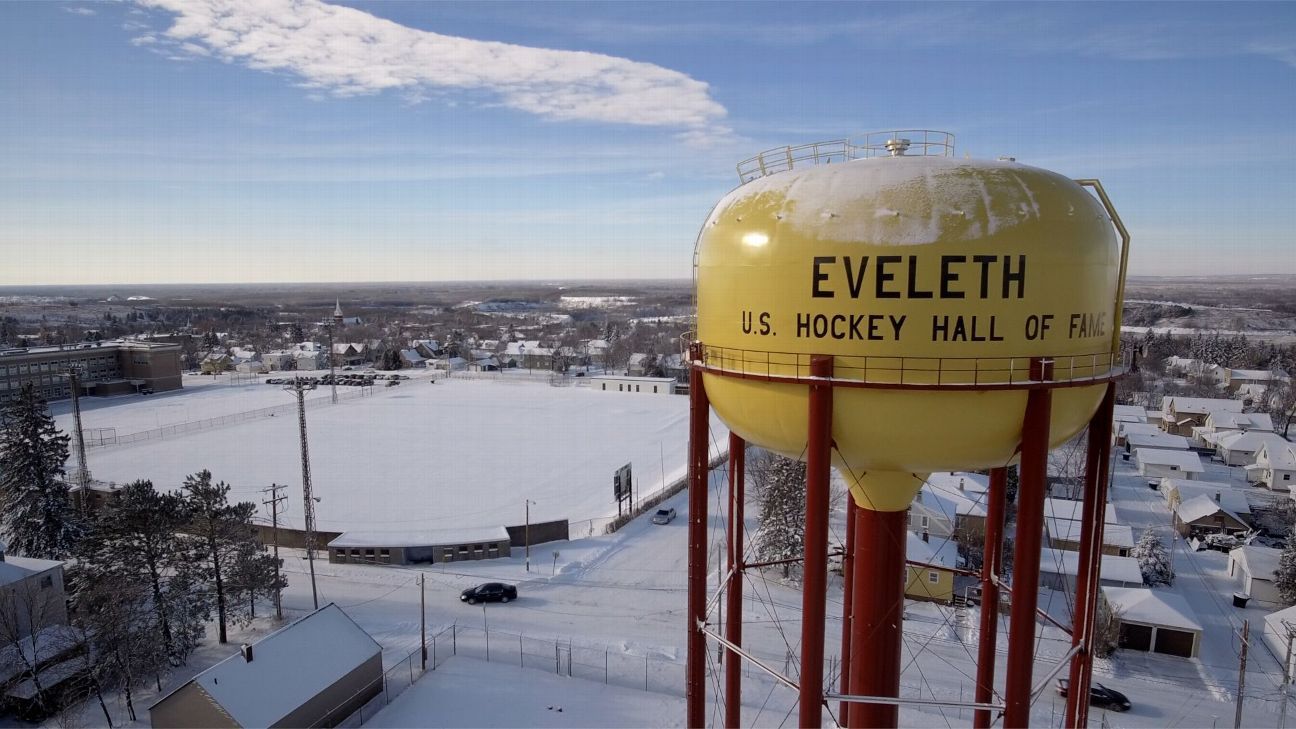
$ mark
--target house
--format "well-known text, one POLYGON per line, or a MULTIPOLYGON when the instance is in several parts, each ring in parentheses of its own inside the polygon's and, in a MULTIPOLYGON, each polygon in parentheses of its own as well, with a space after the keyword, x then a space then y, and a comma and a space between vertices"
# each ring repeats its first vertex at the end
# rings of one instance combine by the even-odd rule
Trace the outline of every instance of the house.
POLYGON ((426 359, 414 349, 404 349, 400 351, 400 356, 403 366, 407 368, 418 369, 423 369, 427 367, 426 359))
POLYGON ((427 340, 416 340, 412 343, 414 348, 418 354, 426 359, 433 359, 441 356, 442 352, 441 344, 436 339, 429 339, 427 340))
POLYGON ((936 542, 910 532, 907 541, 907 573, 905 589, 906 597, 916 600, 951 604, 954 597, 954 570, 957 566, 957 543, 943 539, 936 542))
POLYGON ((234 368, 236 372, 248 374, 264 374, 270 370, 263 362, 256 360, 246 360, 236 364, 234 368))
POLYGON ((335 604, 329 604, 265 637, 194 677, 149 707, 152 727, 184 728, 196 727, 334 727, 383 691, 382 647, 335 604))
POLYGON ((1265 615, 1262 639, 1274 657, 1287 657, 1290 661, 1287 671, 1296 670, 1296 605, 1265 615))
MULTIPOLYGON (((1074 594, 1079 568, 1079 553, 1075 551, 1057 550, 1046 546, 1041 549, 1040 579, 1042 587, 1069 594, 1074 594)), ((1100 581, 1102 585, 1122 587, 1141 587, 1143 583, 1142 573, 1137 561, 1133 558, 1103 554, 1100 559, 1100 581)))
POLYGON ((1227 431, 1216 436, 1215 448, 1217 457, 1226 465, 1235 466, 1249 466, 1255 463, 1257 453, 1265 443, 1270 443, 1272 447, 1279 448, 1290 443, 1276 433, 1260 431, 1227 431))
POLYGON ((368 360, 369 346, 364 342, 353 343, 334 343, 332 347, 332 354, 335 364, 346 366, 354 366, 363 364, 368 360))
POLYGON ((629 358, 627 366, 626 374, 632 376, 644 376, 647 367, 650 363, 649 355, 645 353, 633 353, 629 358))
POLYGON ((495 527, 415 531, 345 532, 328 543, 330 563, 395 564, 439 563, 509 557, 511 541, 507 528, 495 527))
POLYGON ((1151 433, 1126 433, 1124 445, 1127 453, 1131 453, 1137 449, 1157 449, 1187 451, 1190 446, 1190 441, 1184 436, 1169 434, 1163 432, 1151 433))
POLYGON ((1205 473, 1200 458, 1196 453, 1185 450, 1170 450, 1158 448, 1145 449, 1139 448, 1134 451, 1139 473, 1148 478, 1163 478, 1168 477, 1195 480, 1198 474, 1205 473))
POLYGON ((1229 369, 1225 371, 1225 385, 1229 391, 1235 393, 1243 386, 1269 386, 1275 383, 1288 381, 1290 377, 1284 372, 1280 370, 1262 370, 1229 369))
POLYGON ((1248 481, 1255 483, 1262 483, 1271 490, 1282 491, 1296 485, 1296 444, 1288 443, 1266 442, 1261 444, 1255 454, 1255 464, 1246 468, 1248 481))
MULTIPOLYGON (((1083 513, 1083 502, 1078 500, 1057 498, 1045 498, 1044 513, 1046 519, 1052 519, 1078 521, 1082 519, 1083 513)), ((1114 505, 1109 502, 1104 505, 1104 520, 1106 524, 1117 524, 1116 514, 1114 505)))
POLYGON ((1175 356, 1171 356, 1164 359, 1165 373, 1175 377, 1200 376, 1208 364, 1198 359, 1175 356))
POLYGON ((1115 443, 1118 446, 1126 446, 1128 436, 1135 434, 1148 435, 1165 435, 1159 426, 1145 421, 1136 422, 1128 421, 1118 421, 1114 423, 1115 443))
POLYGON ((674 393, 675 380, 671 378, 637 377, 610 375, 597 375, 589 378, 590 387, 595 390, 606 391, 663 394, 669 395, 674 393))
POLYGON ((1113 421, 1117 423, 1125 422, 1132 423, 1147 423, 1147 415, 1146 411, 1142 406, 1134 405, 1124 405, 1116 404, 1114 408, 1113 421))
POLYGON ((1240 592, 1251 596, 1252 600, 1274 606, 1284 605, 1276 583, 1276 575, 1283 550, 1256 545, 1246 545, 1229 551, 1229 575, 1237 582, 1240 592))
POLYGON ((217 374, 227 371, 233 367, 232 360, 227 354, 219 352, 211 352, 203 357, 200 363, 200 371, 205 374, 217 374))
MULTIPOLYGON (((1045 541, 1051 548, 1063 550, 1079 551, 1083 522, 1079 520, 1045 518, 1045 541)), ((1103 554, 1128 557, 1135 544, 1132 528, 1128 525, 1106 522, 1103 528, 1103 545, 1101 550, 1103 554)))
POLYGON ((986 514, 987 494, 989 488, 987 475, 962 472, 939 472, 930 474, 919 491, 909 509, 909 531, 920 535, 929 534, 931 539, 963 541, 984 535, 986 514))
POLYGON ((64 563, 60 561, 28 558, 6 554, 3 545, 0 545, 0 646, 21 640, 52 626, 66 625, 68 621, 63 569, 64 563))
POLYGON ((1244 404, 1238 400, 1215 398, 1196 398, 1171 396, 1163 399, 1162 405, 1163 429, 1168 433, 1186 436, 1191 436, 1193 427, 1204 426, 1207 416, 1218 411, 1242 412, 1244 404))
POLYGON ((432 361, 432 368, 436 370, 448 372, 461 371, 468 369, 468 363, 464 358, 456 356, 451 357, 444 357, 436 359, 432 361))
POLYGON ((317 351, 298 351, 293 354, 295 369, 303 371, 328 369, 328 358, 325 353, 317 351))
POLYGON ((1121 648, 1191 658, 1197 657, 1203 627, 1187 600, 1176 593, 1139 587, 1134 588, 1104 587, 1102 591, 1103 598, 1119 622, 1119 644, 1121 648))
POLYGON ((1250 525, 1242 516, 1227 509, 1209 496, 1199 495, 1181 502, 1173 511, 1174 528, 1185 538, 1203 536, 1214 533, 1240 534, 1250 530, 1250 525))
POLYGON ((1182 503, 1199 496, 1205 496, 1215 501, 1228 510, 1245 518, 1251 511, 1246 491, 1224 482, 1198 481, 1170 478, 1162 478, 1159 490, 1168 508, 1173 511, 1182 503))
POLYGON ((271 371, 279 371, 293 369, 294 356, 293 352, 281 350, 264 353, 261 358, 262 362, 271 371))

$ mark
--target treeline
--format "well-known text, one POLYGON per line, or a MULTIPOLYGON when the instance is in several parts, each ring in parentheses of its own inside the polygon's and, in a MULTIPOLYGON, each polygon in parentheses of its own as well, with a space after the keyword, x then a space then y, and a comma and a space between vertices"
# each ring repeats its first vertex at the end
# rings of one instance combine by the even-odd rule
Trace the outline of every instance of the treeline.
MULTIPOLYGON (((0 647, 59 624, 66 612, 73 629, 62 634, 77 646, 51 645, 46 651, 74 652, 84 658, 83 693, 98 697, 108 723, 112 720, 102 696, 115 691, 121 695, 131 720, 136 720, 133 698, 140 686, 152 683, 159 688, 167 673, 184 663, 205 637, 207 624, 215 617, 218 642, 227 642, 228 627, 245 624, 255 616, 257 600, 266 600, 287 583, 278 576, 278 565, 259 540, 252 520, 256 506, 249 502, 230 503, 230 487, 203 470, 186 478, 180 491, 162 492, 144 479, 120 487, 97 513, 87 513, 85 498, 74 504, 65 469, 70 437, 58 431, 43 400, 28 386, 0 412, 0 530, 12 555, 65 561, 69 610, 61 611, 32 594, 0 601, 0 647)), ((36 645, 31 652, 18 651, 14 659, 27 664, 18 667, 35 685, 40 703, 45 701, 39 669, 43 660, 36 645)))

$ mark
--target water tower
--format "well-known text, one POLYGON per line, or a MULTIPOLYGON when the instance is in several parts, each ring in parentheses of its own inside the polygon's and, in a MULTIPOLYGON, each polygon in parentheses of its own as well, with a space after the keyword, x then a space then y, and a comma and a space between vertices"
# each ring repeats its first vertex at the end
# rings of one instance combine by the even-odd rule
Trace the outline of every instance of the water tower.
POLYGON ((702 228, 694 255, 699 328, 691 352, 688 725, 701 726, 705 718, 705 641, 714 639, 725 649, 725 725, 738 726, 740 661, 756 659, 741 649, 741 631, 743 448, 748 442, 808 463, 800 678, 783 680, 799 692, 801 726, 820 726, 829 701, 840 702, 835 721, 844 726, 894 726, 898 720, 900 673, 907 508, 930 472, 988 468, 990 479, 976 701, 972 705, 979 727, 1001 712, 1007 728, 1028 725, 1047 452, 1089 426, 1081 550, 1072 649, 1051 675, 1071 668, 1068 726, 1084 721, 1090 661, 1115 378, 1122 374, 1118 332, 1129 237, 1097 180, 1074 180, 1006 158, 994 161, 957 159, 951 134, 916 129, 770 150, 737 165, 741 184, 718 203, 702 228), (722 634, 710 626, 706 582, 707 409, 714 408, 730 429, 729 562, 724 581, 729 616, 722 634), (829 473, 834 466, 850 486, 844 565, 845 587, 839 692, 823 685, 829 473), (1012 594, 1007 675, 1001 693, 993 685, 1006 466, 1021 468, 1013 584, 1030 587, 1012 594))

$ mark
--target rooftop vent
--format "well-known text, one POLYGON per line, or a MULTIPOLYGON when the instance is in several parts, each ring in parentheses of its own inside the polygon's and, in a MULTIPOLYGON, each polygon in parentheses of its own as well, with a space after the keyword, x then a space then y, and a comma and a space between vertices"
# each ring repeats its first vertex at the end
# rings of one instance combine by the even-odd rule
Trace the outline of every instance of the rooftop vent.
POLYGON ((891 156, 903 156, 911 145, 911 140, 906 138, 892 138, 885 141, 885 147, 891 156))

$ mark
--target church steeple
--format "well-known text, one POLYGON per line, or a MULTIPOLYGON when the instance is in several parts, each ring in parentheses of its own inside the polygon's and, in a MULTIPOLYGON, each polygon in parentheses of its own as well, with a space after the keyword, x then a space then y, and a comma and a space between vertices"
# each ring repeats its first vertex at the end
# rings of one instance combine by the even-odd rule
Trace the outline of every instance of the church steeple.
POLYGON ((340 306, 340 298, 335 301, 335 309, 333 313, 333 320, 335 325, 341 326, 343 323, 343 313, 340 306))

